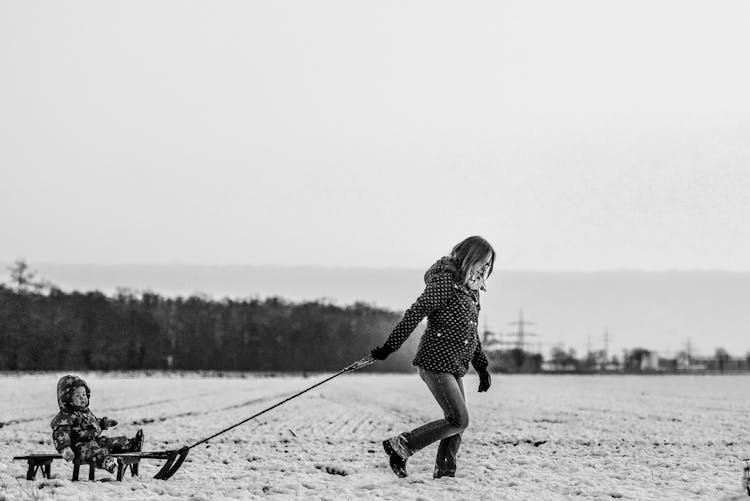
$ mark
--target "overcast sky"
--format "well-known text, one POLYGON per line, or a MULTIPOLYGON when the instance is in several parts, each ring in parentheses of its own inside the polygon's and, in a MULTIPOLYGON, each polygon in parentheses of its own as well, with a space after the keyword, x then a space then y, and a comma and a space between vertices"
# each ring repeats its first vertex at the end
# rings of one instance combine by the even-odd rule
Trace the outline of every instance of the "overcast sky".
POLYGON ((750 270, 750 64, 750 1, 732 1, 426 1, 225 1, 73 2, 0 0, 0 263, 24 256, 29 262, 329 265, 426 267, 466 235, 483 234, 496 248, 501 269, 594 270, 606 268, 750 270))

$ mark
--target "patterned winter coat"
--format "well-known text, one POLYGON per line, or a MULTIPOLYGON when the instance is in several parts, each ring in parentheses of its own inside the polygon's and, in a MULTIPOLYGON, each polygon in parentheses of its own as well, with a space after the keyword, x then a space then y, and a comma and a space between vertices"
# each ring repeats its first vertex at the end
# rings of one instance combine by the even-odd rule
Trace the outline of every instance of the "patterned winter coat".
POLYGON ((457 268, 449 257, 443 257, 430 267, 425 274, 424 279, 426 286, 425 290, 407 310, 386 341, 384 346, 394 351, 399 348, 425 316, 428 320, 426 329, 421 339, 413 365, 435 372, 447 372, 459 376, 466 375, 470 361, 476 370, 487 368, 488 362, 481 345, 477 330, 480 307, 479 293, 460 285, 457 279, 457 268))
POLYGON ((50 423, 53 433, 53 441, 58 452, 62 452, 67 447, 73 447, 80 443, 95 440, 107 426, 109 420, 106 417, 99 419, 89 410, 88 406, 81 408, 73 405, 71 398, 76 387, 84 386, 87 395, 90 399, 90 389, 84 380, 76 376, 68 375, 63 377, 58 381, 57 390, 57 398, 60 411, 50 423))

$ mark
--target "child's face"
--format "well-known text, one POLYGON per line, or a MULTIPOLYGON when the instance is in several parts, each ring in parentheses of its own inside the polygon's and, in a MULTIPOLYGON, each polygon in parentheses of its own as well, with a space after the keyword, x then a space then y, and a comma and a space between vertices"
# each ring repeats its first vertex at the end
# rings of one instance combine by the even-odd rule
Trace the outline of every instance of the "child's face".
POLYGON ((88 406, 88 399, 85 387, 79 385, 74 391, 71 397, 71 401, 73 405, 80 408, 84 408, 88 406))

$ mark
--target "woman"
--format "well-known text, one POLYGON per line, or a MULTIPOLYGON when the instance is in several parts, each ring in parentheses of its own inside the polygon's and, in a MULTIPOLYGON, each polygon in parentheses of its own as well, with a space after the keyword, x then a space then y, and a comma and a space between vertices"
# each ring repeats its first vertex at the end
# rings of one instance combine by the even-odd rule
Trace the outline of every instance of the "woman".
POLYGON ((440 440, 433 477, 455 476, 457 452, 461 442, 461 435, 468 425, 468 411, 466 406, 462 378, 467 372, 470 360, 480 377, 479 392, 487 391, 491 384, 487 358, 483 352, 477 331, 479 307, 479 290, 485 290, 485 282, 492 272, 495 256, 492 246, 485 239, 473 235, 456 245, 450 255, 440 259, 427 270, 424 277, 426 288, 395 327, 384 344, 370 351, 373 358, 381 361, 399 348, 426 315, 428 319, 427 327, 422 337, 413 364, 418 367, 419 374, 444 412, 444 419, 430 422, 413 430, 385 440, 383 445, 393 471, 399 477, 407 477, 406 464, 408 457, 431 443, 440 440))

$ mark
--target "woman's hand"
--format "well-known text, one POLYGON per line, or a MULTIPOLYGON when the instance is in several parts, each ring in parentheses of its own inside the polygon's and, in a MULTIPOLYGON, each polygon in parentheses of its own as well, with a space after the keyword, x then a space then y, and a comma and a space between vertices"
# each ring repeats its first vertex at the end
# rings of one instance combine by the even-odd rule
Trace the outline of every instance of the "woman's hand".
POLYGON ((66 447, 61 453, 64 460, 68 462, 72 461, 74 459, 75 455, 73 451, 70 447, 66 447))
POLYGON ((374 359, 379 360, 385 360, 393 351, 385 346, 377 347, 372 349, 370 354, 374 359))
POLYGON ((480 380, 478 390, 478 392, 486 392, 490 388, 491 384, 491 379, 489 371, 485 368, 478 372, 480 380))

